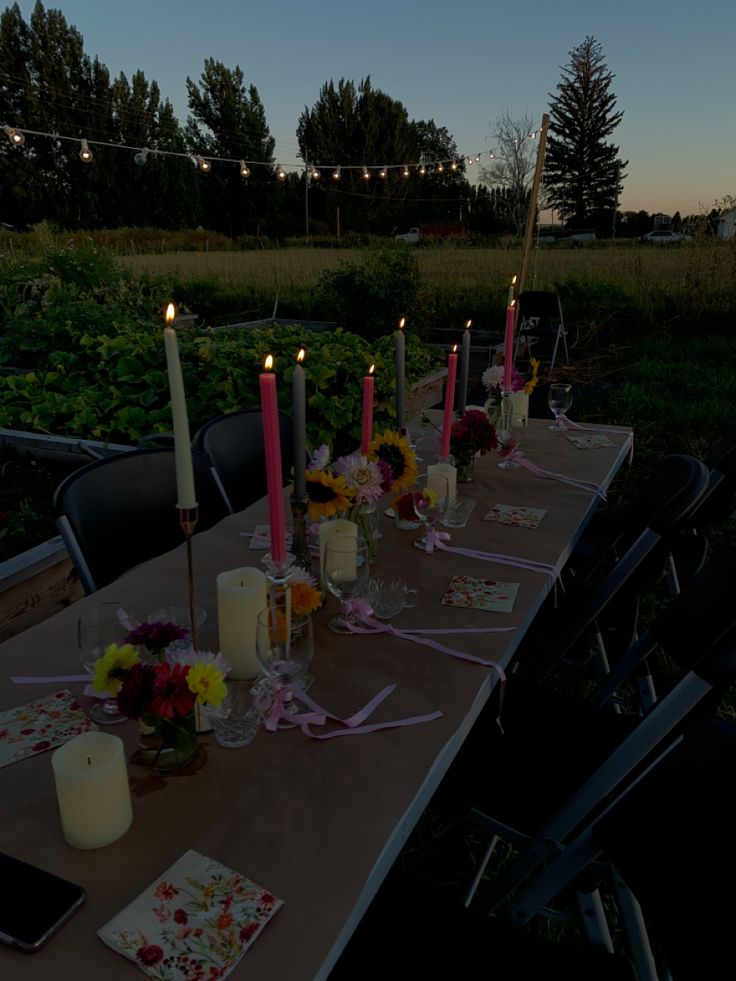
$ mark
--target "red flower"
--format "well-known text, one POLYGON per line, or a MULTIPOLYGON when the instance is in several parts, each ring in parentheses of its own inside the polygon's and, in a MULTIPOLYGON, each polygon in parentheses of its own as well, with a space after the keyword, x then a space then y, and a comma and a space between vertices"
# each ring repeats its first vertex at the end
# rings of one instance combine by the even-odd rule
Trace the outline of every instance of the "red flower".
POLYGON ((189 669, 188 665, 175 664, 172 668, 168 663, 156 664, 152 700, 146 714, 170 719, 187 715, 194 710, 196 696, 189 688, 186 680, 189 669))
POLYGON ((173 885, 163 880, 156 888, 154 895, 157 899, 171 900, 177 895, 178 891, 173 885))
POLYGON ((136 953, 136 957, 144 966, 154 966, 163 960, 164 952, 161 947, 154 945, 149 945, 140 948, 136 953))
POLYGON ((239 933, 239 940, 244 943, 251 939, 254 934, 258 929, 258 923, 251 923, 241 929, 239 933))
POLYGON ((188 921, 188 914, 181 908, 179 908, 174 911, 173 918, 176 923, 181 924, 186 924, 188 921))
POLYGON ((118 709, 129 718, 137 719, 146 714, 154 696, 154 666, 138 663, 125 672, 122 685, 116 697, 118 709))
POLYGON ((228 912, 223 912, 216 918, 216 926, 218 930, 224 930, 233 925, 234 919, 232 913, 228 912))
POLYGON ((29 735, 37 731, 33 728, 28 728, 26 729, 20 730, 20 734, 23 735, 29 735))
POLYGON ((31 748, 32 752, 40 752, 47 749, 52 745, 50 741, 46 740, 35 743, 31 748))
POLYGON ((265 905, 273 905, 275 901, 275 897, 271 894, 267 893, 263 893, 261 897, 261 903, 265 905))

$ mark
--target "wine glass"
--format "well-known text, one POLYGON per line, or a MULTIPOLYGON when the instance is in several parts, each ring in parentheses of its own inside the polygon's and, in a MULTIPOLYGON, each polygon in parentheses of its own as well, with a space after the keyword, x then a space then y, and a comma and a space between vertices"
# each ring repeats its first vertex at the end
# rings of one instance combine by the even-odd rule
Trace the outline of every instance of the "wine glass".
MULTIPOLYGON (((104 654, 107 647, 114 643, 119 644, 128 631, 127 627, 122 624, 117 613, 123 608, 120 602, 105 602, 85 609, 79 616, 77 624, 77 643, 80 650, 80 661, 87 671, 94 675, 96 663, 104 654)), ((89 710, 89 714, 93 721, 101 725, 110 725, 127 721, 127 717, 118 710, 116 699, 110 696, 101 701, 97 701, 89 710)))
POLYGON ((341 536, 328 541, 325 552, 324 569, 324 581, 329 591, 341 601, 341 611, 339 616, 330 620, 328 626, 334 633, 349 634, 353 632, 349 625, 356 621, 348 608, 349 601, 363 595, 367 589, 369 574, 369 551, 365 539, 341 536))
POLYGON ((292 616, 282 607, 273 608, 269 607, 258 613, 256 635, 256 655, 271 690, 281 690, 284 712, 294 715, 299 714, 299 706, 292 694, 292 686, 304 678, 313 656, 313 631, 311 615, 292 616))
POLYGON ((572 401, 572 384, 554 383, 550 385, 548 395, 548 405, 555 417, 555 422, 547 428, 556 432, 562 432, 566 431, 566 426, 564 421, 558 417, 563 414, 571 407, 572 401))
POLYGON ((449 504, 449 486, 447 478, 441 473, 428 471, 418 474, 412 496, 414 511, 425 527, 425 534, 419 539, 415 541, 415 545, 420 548, 425 549, 427 544, 427 537, 434 528, 435 523, 442 518, 449 504))

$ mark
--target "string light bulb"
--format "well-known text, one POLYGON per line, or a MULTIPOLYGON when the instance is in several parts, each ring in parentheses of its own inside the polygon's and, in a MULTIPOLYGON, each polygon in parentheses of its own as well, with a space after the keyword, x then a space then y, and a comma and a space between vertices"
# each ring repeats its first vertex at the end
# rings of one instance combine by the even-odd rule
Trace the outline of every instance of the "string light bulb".
POLYGON ((198 159, 198 165, 201 172, 207 173, 212 169, 212 165, 210 161, 200 155, 198 159))
POLYGON ((338 182, 341 178, 341 169, 338 165, 333 172, 332 175, 332 179, 338 182))
POLYGON ((458 162, 454 159, 451 164, 451 170, 454 172, 458 170, 458 162))
POLYGON ((139 166, 144 166, 147 160, 147 157, 150 152, 148 148, 143 148, 134 155, 134 162, 139 166))
POLYGON ((276 175, 278 180, 283 181, 286 179, 286 173, 283 169, 280 164, 277 164, 276 169, 276 175))
POLYGON ((365 167, 364 166, 362 176, 364 180, 370 180, 370 174, 369 170, 365 167))
POLYGON ((91 163, 93 160, 93 156, 92 152, 89 147, 86 139, 82 138, 80 142, 81 142, 81 147, 79 155, 82 162, 87 163, 91 163))
POLYGON ((444 166, 442 162, 441 162, 437 165, 436 172, 439 173, 443 173, 444 171, 444 166))
POLYGON ((321 176, 321 174, 319 170, 315 167, 314 167, 311 172, 311 179, 316 181, 320 180, 321 176))
POLYGON ((422 163, 419 168, 419 171, 418 171, 421 176, 424 176, 426 173, 426 168, 424 164, 422 163))
POLYGON ((403 174, 404 178, 408 178, 410 175, 410 171, 408 166, 404 164, 403 170, 403 174))
POLYGON ((11 143, 16 146, 22 146, 25 142, 25 135, 16 129, 8 125, 4 125, 3 129, 11 143))
POLYGON ((240 160, 239 171, 241 178, 248 178, 251 172, 248 166, 244 160, 240 160))
POLYGON ((385 179, 387 175, 387 170, 386 166, 384 166, 380 169, 379 174, 379 176, 383 179, 385 179))

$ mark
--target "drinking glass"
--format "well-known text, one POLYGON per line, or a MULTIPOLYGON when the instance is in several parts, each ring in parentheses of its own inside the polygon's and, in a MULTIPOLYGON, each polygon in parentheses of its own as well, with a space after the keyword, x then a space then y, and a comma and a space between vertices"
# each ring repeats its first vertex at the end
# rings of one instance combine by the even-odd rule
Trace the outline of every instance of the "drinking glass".
POLYGON ((413 504, 415 513, 425 527, 425 534, 419 539, 415 541, 415 546, 425 549, 427 542, 427 536, 434 528, 435 523, 442 518, 449 504, 449 485, 446 477, 442 474, 430 472, 422 472, 417 477, 413 490, 413 504))
POLYGON ((348 603, 366 592, 369 575, 369 552, 367 544, 364 539, 343 536, 334 538, 327 543, 324 565, 324 579, 328 590, 340 600, 341 610, 339 616, 330 620, 328 626, 334 632, 342 634, 352 634, 349 624, 356 620, 348 608, 348 603))
POLYGON ((293 697, 292 686, 304 678, 313 656, 313 632, 311 616, 287 616, 282 608, 273 609, 269 607, 258 613, 256 636, 256 655, 270 688, 281 692, 285 712, 295 715, 299 713, 299 704, 293 697))
POLYGON ((565 413, 571 406, 572 402, 572 384, 554 383, 550 385, 548 395, 548 405, 555 418, 555 423, 547 427, 554 432, 562 432, 566 431, 566 426, 564 421, 559 418, 560 415, 565 413))
MULTIPOLYGON (((129 629, 120 622, 117 612, 124 607, 118 602, 106 602, 92 606, 80 613, 77 624, 77 641, 80 652, 80 661, 86 670, 94 674, 96 663, 104 654, 106 648, 113 643, 120 644, 129 629)), ((118 710, 116 699, 111 696, 102 701, 98 701, 89 709, 89 714, 93 721, 101 725, 110 725, 127 721, 127 717, 118 710)))

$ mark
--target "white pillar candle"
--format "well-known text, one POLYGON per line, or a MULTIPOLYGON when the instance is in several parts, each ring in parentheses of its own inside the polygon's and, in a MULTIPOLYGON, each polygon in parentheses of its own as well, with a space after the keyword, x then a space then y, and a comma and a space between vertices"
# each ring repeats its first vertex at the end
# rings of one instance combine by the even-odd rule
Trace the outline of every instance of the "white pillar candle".
POLYGON ((132 822, 133 815, 122 739, 109 733, 90 731, 75 736, 54 752, 51 758, 64 839, 73 847, 84 849, 98 848, 116 841, 128 830, 132 822))
MULTIPOLYGON (((432 475, 440 476, 446 480, 447 484, 448 501, 450 504, 455 500, 456 494, 457 472, 456 468, 452 465, 444 462, 438 463, 427 466, 427 472, 431 479, 432 475)), ((438 487, 444 488, 444 483, 441 481, 437 481, 438 487)))
POLYGON ((173 322, 175 315, 173 304, 169 304, 166 313, 167 324, 163 332, 169 382, 174 435, 177 488, 177 506, 182 509, 191 509, 197 506, 194 480, 189 427, 183 380, 177 340, 175 330, 169 324, 173 322))
MULTIPOLYGON (((324 578, 324 572, 325 554, 328 542, 338 538, 351 538, 357 541, 358 533, 358 527, 356 523, 343 519, 337 519, 324 522, 320 525, 319 532, 320 564, 320 580, 323 593, 326 589, 324 578)), ((355 558, 357 554, 357 544, 356 551, 353 555, 353 571, 355 567, 355 558)))
POLYGON ((522 427, 526 426, 529 414, 529 395, 522 389, 512 393, 511 399, 512 407, 512 426, 517 427, 522 427))
POLYGON ((256 652, 257 615, 267 606, 266 576, 261 570, 251 567, 244 567, 220 573, 216 579, 219 634, 219 648, 231 667, 229 677, 237 680, 252 679, 260 673, 256 652))

